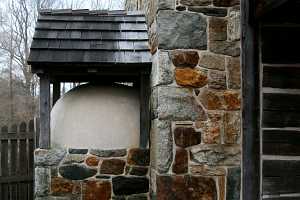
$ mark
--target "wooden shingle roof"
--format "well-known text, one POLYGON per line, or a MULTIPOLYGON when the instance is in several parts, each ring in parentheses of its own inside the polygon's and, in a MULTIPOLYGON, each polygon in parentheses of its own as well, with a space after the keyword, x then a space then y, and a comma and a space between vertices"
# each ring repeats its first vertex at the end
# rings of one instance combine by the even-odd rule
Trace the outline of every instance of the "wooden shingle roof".
POLYGON ((37 22, 30 53, 28 60, 28 64, 32 65, 40 65, 45 64, 49 65, 62 64, 107 64, 136 64, 151 63, 151 55, 148 46, 148 39, 147 28, 144 15, 138 12, 112 11, 67 10, 45 10, 40 12, 37 22))

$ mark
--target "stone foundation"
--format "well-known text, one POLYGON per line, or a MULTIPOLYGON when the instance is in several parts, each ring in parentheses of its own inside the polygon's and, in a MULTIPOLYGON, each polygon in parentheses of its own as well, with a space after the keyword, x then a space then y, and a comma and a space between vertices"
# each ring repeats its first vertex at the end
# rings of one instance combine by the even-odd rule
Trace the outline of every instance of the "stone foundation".
POLYGON ((107 150, 95 149, 70 149, 66 150, 58 149, 49 149, 51 150, 37 149, 35 153, 35 199, 64 200, 145 200, 149 199, 148 195, 149 189, 149 150, 145 149, 134 148, 130 149, 107 150))
POLYGON ((151 78, 152 95, 151 100, 152 104, 151 153, 151 198, 161 200, 239 200, 241 188, 241 172, 240 168, 241 160, 241 96, 240 41, 240 21, 239 0, 150 0, 145 3, 145 11, 148 25, 149 43, 153 59, 151 78))

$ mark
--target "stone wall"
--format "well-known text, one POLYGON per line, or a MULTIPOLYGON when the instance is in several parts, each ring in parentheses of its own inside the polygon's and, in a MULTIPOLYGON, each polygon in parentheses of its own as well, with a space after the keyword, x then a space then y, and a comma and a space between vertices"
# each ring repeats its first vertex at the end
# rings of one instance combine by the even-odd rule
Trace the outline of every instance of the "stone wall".
POLYGON ((240 21, 239 0, 148 0, 145 6, 150 42, 150 48, 153 55, 153 61, 151 79, 152 95, 151 100, 152 104, 151 153, 151 199, 166 200, 240 200, 241 158, 241 113, 240 108, 241 104, 240 65, 240 21))
POLYGON ((148 195, 149 189, 149 150, 145 149, 135 148, 131 149, 105 150, 95 149, 70 149, 66 150, 52 149, 48 150, 38 149, 35 152, 35 199, 40 200, 129 200, 145 200, 149 199, 148 195))

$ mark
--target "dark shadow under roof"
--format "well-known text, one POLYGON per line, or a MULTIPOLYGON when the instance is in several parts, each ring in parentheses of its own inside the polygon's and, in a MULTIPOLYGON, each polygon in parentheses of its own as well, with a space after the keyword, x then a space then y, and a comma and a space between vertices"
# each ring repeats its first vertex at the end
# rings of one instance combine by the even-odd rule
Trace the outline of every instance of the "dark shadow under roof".
POLYGON ((151 64, 151 55, 148 46, 148 39, 147 28, 144 15, 139 12, 111 11, 68 10, 45 10, 40 12, 36 26, 30 53, 28 60, 28 64, 33 65, 42 65, 49 66, 61 64, 63 65, 70 64, 92 64, 96 65, 123 64, 151 64))

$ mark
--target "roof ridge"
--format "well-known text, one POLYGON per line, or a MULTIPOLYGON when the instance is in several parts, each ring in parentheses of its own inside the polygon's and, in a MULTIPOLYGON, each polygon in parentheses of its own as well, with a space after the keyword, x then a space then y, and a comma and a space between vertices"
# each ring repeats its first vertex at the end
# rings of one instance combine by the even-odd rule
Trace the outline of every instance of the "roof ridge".
POLYGON ((41 15, 62 15, 66 16, 81 15, 100 16, 120 16, 118 15, 125 16, 123 15, 138 16, 143 15, 144 17, 144 12, 140 11, 135 11, 117 10, 98 10, 80 9, 43 9, 38 13, 41 15))

